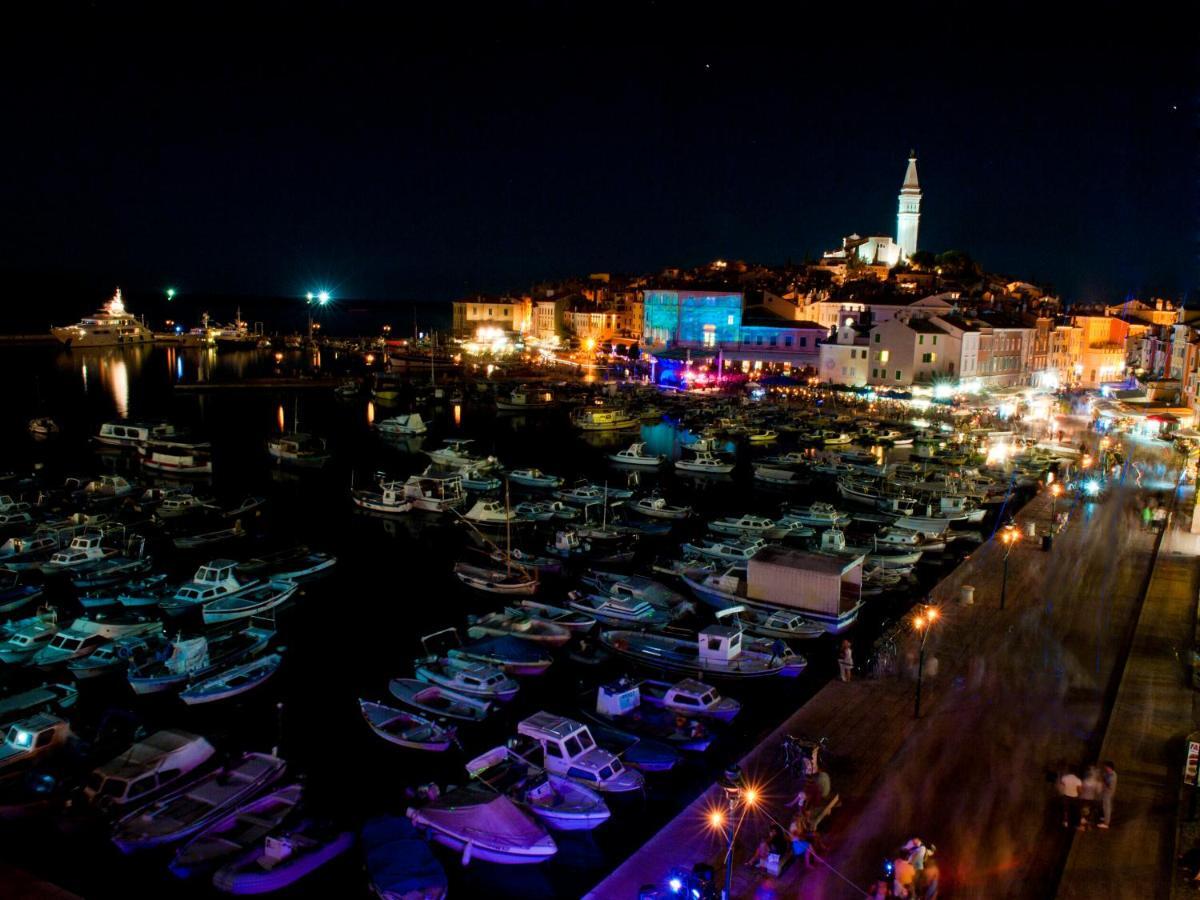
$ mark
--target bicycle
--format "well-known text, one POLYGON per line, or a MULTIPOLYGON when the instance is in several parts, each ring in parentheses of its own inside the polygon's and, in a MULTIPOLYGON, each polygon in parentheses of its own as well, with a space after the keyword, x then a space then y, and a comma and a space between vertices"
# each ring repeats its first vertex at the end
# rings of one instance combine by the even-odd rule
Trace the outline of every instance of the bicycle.
POLYGON ((780 753, 783 768, 793 776, 806 778, 822 770, 822 755, 829 756, 827 737, 813 739, 792 735, 785 735, 781 742, 780 753))

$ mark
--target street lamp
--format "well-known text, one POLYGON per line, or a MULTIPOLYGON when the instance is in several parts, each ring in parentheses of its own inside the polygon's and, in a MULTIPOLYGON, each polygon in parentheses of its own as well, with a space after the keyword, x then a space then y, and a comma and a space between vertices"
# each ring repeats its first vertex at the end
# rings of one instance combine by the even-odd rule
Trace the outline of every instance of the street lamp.
POLYGON ((166 288, 165 294, 168 301, 172 301, 176 294, 176 290, 172 287, 166 288))
POLYGON ((315 293, 311 291, 307 292, 305 296, 306 302, 308 309, 308 342, 312 344, 314 327, 312 308, 315 305, 320 307, 324 307, 330 302, 331 298, 330 293, 324 289, 315 293))
POLYGON ((1001 599, 1000 605, 1001 611, 1005 608, 1009 558, 1012 548, 1019 540, 1019 531, 1011 524, 1006 526, 1001 530, 1000 538, 1005 548, 1004 556, 1001 599))
POLYGON ((924 659, 926 642, 933 625, 938 619, 939 613, 937 607, 925 606, 916 615, 913 620, 913 626, 921 636, 919 647, 918 676, 915 697, 914 718, 919 718, 921 697, 923 681, 924 659))
POLYGON ((1050 485, 1050 491, 1052 499, 1051 512, 1051 528, 1052 534, 1056 521, 1056 506, 1057 500, 1062 492, 1062 487, 1060 483, 1056 482, 1050 485))
POLYGON ((745 785, 740 767, 735 764, 727 769, 719 782, 726 796, 727 808, 715 807, 708 811, 708 825, 721 834, 726 843, 725 868, 725 877, 722 900, 732 900, 732 877, 734 844, 737 830, 748 811, 756 807, 760 799, 760 792, 755 786, 745 785))

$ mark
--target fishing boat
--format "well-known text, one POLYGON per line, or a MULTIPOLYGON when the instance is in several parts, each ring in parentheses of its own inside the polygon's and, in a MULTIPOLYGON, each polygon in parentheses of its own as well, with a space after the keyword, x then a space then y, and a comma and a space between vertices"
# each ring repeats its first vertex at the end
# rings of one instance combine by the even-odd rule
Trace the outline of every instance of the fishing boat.
POLYGON ((300 588, 295 582, 281 580, 273 580, 264 584, 259 584, 241 592, 206 602, 202 609, 202 620, 208 625, 223 623, 245 618, 260 616, 278 607, 293 597, 300 588))
POLYGON ((93 770, 84 783, 84 794, 89 802, 108 808, 121 808, 133 803, 143 803, 172 789, 191 773, 207 762, 216 753, 213 747, 204 737, 178 730, 162 730, 134 743, 120 754, 93 770))
POLYGON ((461 485, 466 489, 478 492, 486 492, 499 489, 503 483, 499 478, 483 470, 468 467, 460 470, 461 485))
POLYGON ((251 752, 244 755, 229 765, 200 776, 158 800, 130 812, 115 824, 112 841, 125 854, 179 841, 202 830, 220 819, 281 776, 287 767, 284 761, 270 754, 251 752))
POLYGON ((220 632, 211 636, 201 635, 190 638, 177 637, 172 643, 171 652, 161 659, 154 659, 142 665, 130 665, 126 679, 136 694, 142 695, 180 689, 189 682, 203 679, 237 662, 251 658, 264 651, 274 636, 274 630, 261 626, 249 625, 242 629, 220 632))
POLYGON ((118 548, 105 543, 105 534, 97 531, 89 531, 72 539, 68 547, 51 554, 47 562, 39 566, 43 574, 49 576, 61 573, 67 573, 80 566, 114 556, 118 553, 118 548))
POLYGON ((103 644, 120 637, 146 635, 161 632, 161 624, 157 619, 133 612, 122 610, 112 614, 102 611, 93 612, 75 619, 68 627, 57 632, 49 642, 30 657, 29 663, 42 668, 48 668, 87 656, 103 644))
POLYGON ((410 809, 407 814, 415 826, 428 830, 436 841, 456 851, 461 851, 464 864, 476 859, 499 864, 535 864, 547 860, 557 852, 557 846, 545 828, 514 804, 507 796, 497 793, 490 787, 476 783, 455 788, 424 806, 410 809))
POLYGON ((429 657, 416 661, 415 674, 417 680, 448 689, 456 694, 465 695, 500 703, 508 702, 515 698, 519 690, 518 682, 496 667, 473 661, 449 657, 429 657))
POLYGON ((501 412, 534 412, 547 410, 553 408, 556 404, 553 393, 547 390, 535 390, 525 387, 521 387, 514 390, 507 397, 497 397, 496 404, 497 410, 501 412))
POLYGON ((760 539, 742 539, 733 538, 722 541, 702 539, 698 542, 688 542, 683 544, 682 548, 685 553, 712 558, 724 562, 735 562, 744 563, 748 561, 767 546, 766 542, 760 539))
POLYGON ((471 722, 483 722, 492 710, 491 702, 480 698, 459 694, 442 686, 408 678, 395 678, 388 683, 391 695, 404 704, 436 717, 446 717, 471 722))
POLYGON ((488 613, 480 617, 468 617, 468 636, 473 638, 510 635, 518 639, 550 647, 561 647, 569 641, 571 633, 568 629, 550 622, 514 609, 509 608, 504 611, 488 613))
POLYGON ((374 895, 383 900, 445 900, 448 888, 447 877, 441 863, 433 854, 427 842, 408 818, 386 815, 369 820, 363 825, 361 836, 369 886, 374 895))
POLYGON ((303 785, 296 783, 281 788, 249 801, 213 821, 188 840, 175 854, 168 868, 175 876, 186 878, 214 869, 231 856, 239 855, 252 845, 277 829, 297 810, 303 796, 303 785))
POLYGON ((547 489, 557 488, 562 485, 563 480, 557 476, 549 475, 536 468, 517 469, 510 472, 508 478, 511 483, 524 487, 547 489))
POLYGON ((644 467, 658 467, 666 463, 666 456, 662 454, 647 454, 645 450, 646 444, 642 442, 635 442, 629 447, 609 455, 609 460, 617 464, 644 467))
POLYGON ((734 463, 726 461, 708 451, 697 451, 693 458, 676 460, 674 464, 676 470, 693 474, 714 474, 721 475, 731 473, 735 467, 734 463))
POLYGON ((246 537, 247 532, 239 520, 229 527, 185 535, 178 535, 172 538, 172 542, 176 549, 185 550, 201 549, 221 544, 246 537))
POLYGON ((517 520, 515 515, 501 500, 480 499, 463 515, 464 519, 477 526, 503 526, 517 520))
POLYGON ((238 571, 238 562, 228 559, 214 559, 198 568, 191 581, 179 586, 171 597, 159 601, 163 611, 169 615, 177 615, 215 600, 232 596, 263 584, 262 580, 242 578, 238 571))
POLYGON ((741 710, 741 704, 733 698, 723 697, 714 687, 693 679, 687 678, 674 682, 645 679, 638 682, 641 704, 655 706, 686 715, 708 718, 723 722, 732 721, 741 710))
POLYGON ((733 535, 738 537, 772 539, 811 537, 815 533, 812 528, 797 523, 782 520, 776 521, 765 517, 752 515, 743 515, 739 517, 727 517, 710 521, 708 525, 709 530, 715 533, 733 535))
POLYGON ((579 611, 533 600, 522 600, 519 605, 520 609, 529 615, 535 616, 563 627, 576 634, 585 633, 591 630, 596 624, 595 617, 579 611))
POLYGON ((403 485, 403 497, 411 503, 413 508, 424 511, 439 513, 458 508, 466 502, 462 475, 457 474, 443 476, 426 475, 411 475, 403 485))
POLYGON ((632 626, 650 628, 659 628, 670 624, 673 617, 667 612, 652 605, 644 600, 624 598, 571 591, 568 595, 568 602, 571 608, 592 617, 604 625, 623 627, 632 626))
POLYGON ((351 494, 352 501, 357 507, 374 513, 395 514, 408 513, 413 507, 412 502, 406 498, 403 485, 399 482, 389 482, 381 485, 381 490, 352 489, 351 494))
POLYGON ((161 632, 120 637, 101 645, 88 655, 73 659, 67 663, 66 668, 76 680, 86 680, 117 672, 125 672, 129 666, 146 664, 164 659, 171 651, 171 643, 161 632))
POLYGON ((455 730, 452 726, 442 725, 417 714, 393 708, 380 703, 360 699, 359 704, 364 719, 375 734, 390 743, 407 748, 435 752, 446 751, 455 741, 455 730))
POLYGON ((302 544, 252 558, 236 565, 236 575, 249 581, 264 577, 295 582, 311 578, 326 572, 338 563, 337 557, 329 553, 321 551, 312 552, 307 545, 302 544))
POLYGON ((586 695, 582 711, 587 718, 596 719, 638 735, 645 735, 687 752, 704 752, 711 744, 715 736, 709 724, 700 718, 652 706, 642 708, 638 683, 624 677, 598 685, 594 706, 588 706, 586 695))
POLYGON ((15 665, 26 662, 50 642, 60 629, 57 618, 57 611, 47 607, 31 617, 5 624, 0 635, 4 638, 0 644, 0 662, 15 665))
POLYGON ((584 406, 574 411, 571 416, 571 421, 574 426, 585 432, 600 432, 625 430, 640 427, 640 419, 632 416, 624 407, 604 406, 584 406))
POLYGON ((213 472, 211 446, 207 443, 155 440, 138 446, 142 467, 147 470, 169 476, 186 476, 209 475, 213 472))
POLYGON ((213 876, 213 887, 224 892, 239 895, 267 893, 288 887, 350 849, 354 842, 354 833, 320 819, 306 818, 295 824, 271 832, 233 861, 219 869, 213 876))
POLYGON ((542 764, 547 771, 572 779, 602 793, 623 793, 642 789, 644 777, 638 772, 627 769, 616 755, 598 746, 587 725, 565 717, 542 711, 524 719, 517 726, 518 734, 527 737, 541 746, 544 759, 542 764))
POLYGON ((652 496, 639 499, 629 508, 642 515, 660 519, 681 520, 689 518, 692 514, 692 508, 688 506, 677 506, 669 505, 664 497, 652 496))
POLYGON ((840 511, 831 504, 820 502, 815 502, 807 506, 790 507, 784 519, 794 521, 806 525, 823 528, 834 527, 842 527, 850 523, 851 516, 840 511))
POLYGON ((695 641, 646 632, 619 630, 601 632, 600 641, 608 649, 648 668, 700 673, 714 677, 749 679, 782 675, 792 677, 799 675, 807 662, 784 646, 782 653, 775 653, 762 643, 745 638, 740 628, 723 625, 711 625, 701 631, 695 641))
POLYGON ((321 468, 332 458, 324 439, 303 432, 290 432, 267 439, 268 454, 279 463, 304 468, 321 468))
POLYGON ((465 764, 470 777, 506 796, 555 831, 590 831, 608 820, 611 814, 601 795, 592 789, 565 777, 549 772, 506 746, 497 746, 465 764))
POLYGON ((272 653, 247 662, 236 664, 201 679, 192 681, 179 695, 187 706, 199 705, 226 699, 246 693, 262 685, 278 671, 282 662, 282 654, 272 653))
POLYGON ((374 424, 375 429, 383 435, 418 435, 426 433, 428 428, 420 413, 416 412, 382 419, 374 424))

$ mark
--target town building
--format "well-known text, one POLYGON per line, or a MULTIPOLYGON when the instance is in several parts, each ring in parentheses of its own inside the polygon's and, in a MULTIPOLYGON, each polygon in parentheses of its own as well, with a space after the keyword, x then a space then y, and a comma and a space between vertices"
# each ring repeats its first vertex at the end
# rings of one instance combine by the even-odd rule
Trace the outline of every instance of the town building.
POLYGON ((472 299, 452 302, 452 332, 459 337, 474 337, 479 327, 497 328, 503 331, 523 334, 531 328, 532 302, 529 298, 486 298, 481 296, 472 299))
POLYGON ((836 328, 832 337, 825 339, 819 346, 818 375, 822 382, 858 387, 868 385, 871 366, 868 359, 870 351, 870 336, 859 327, 854 319, 849 317, 836 328))
POLYGON ((841 267, 841 271, 836 273, 839 281, 844 279, 849 270, 865 267, 880 270, 870 273, 886 279, 888 270, 909 259, 918 250, 918 234, 922 194, 918 181, 915 151, 911 151, 899 197, 895 238, 884 235, 861 236, 855 233, 844 238, 840 249, 823 253, 822 264, 833 267, 841 267))
POLYGON ((1083 388, 1095 388, 1106 382, 1119 380, 1124 376, 1126 369, 1126 343, 1129 332, 1129 324, 1119 317, 1104 315, 1076 315, 1073 322, 1081 329, 1079 356, 1075 366, 1078 383, 1083 388))

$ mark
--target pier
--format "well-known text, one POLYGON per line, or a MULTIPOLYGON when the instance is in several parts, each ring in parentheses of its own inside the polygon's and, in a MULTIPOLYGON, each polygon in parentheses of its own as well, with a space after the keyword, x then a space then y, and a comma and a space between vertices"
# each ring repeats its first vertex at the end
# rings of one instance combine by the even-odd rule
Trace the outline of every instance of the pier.
MULTIPOLYGON (((901 677, 830 682, 740 761, 748 782, 760 786, 763 800, 743 821, 735 847, 733 897, 752 897, 769 876, 745 865, 772 818, 786 826, 791 814, 785 807, 800 785, 779 765, 778 748, 785 733, 829 739, 831 786, 842 802, 821 828, 826 842, 813 869, 793 860, 774 882, 779 897, 853 898, 883 874, 883 861, 914 835, 937 846, 942 889, 958 897, 1053 897, 1073 842, 1095 842, 1100 856, 1139 826, 1116 812, 1113 830, 1075 835, 1058 821, 1053 775, 1060 760, 1079 767, 1101 758, 1104 737, 1158 551, 1158 535, 1141 529, 1133 490, 1117 489, 1101 502, 1077 506, 1048 551, 1027 533, 1030 525, 1049 527, 1051 499, 1040 494, 1015 516, 1023 537, 1011 551, 1005 610, 999 608, 1005 548, 994 536, 937 585, 930 597, 942 613, 929 641, 920 720, 914 718, 912 643, 900 647, 901 677), (963 585, 974 586, 974 605, 960 603, 963 585)), ((636 897, 643 886, 661 882, 670 866, 707 862, 723 878, 725 852, 722 836, 706 827, 706 812, 722 800, 716 786, 697 799, 587 895, 592 898, 636 897)), ((1110 856, 1110 867, 1126 862, 1110 856)), ((1158 870, 1164 883, 1171 870, 1158 870)))

